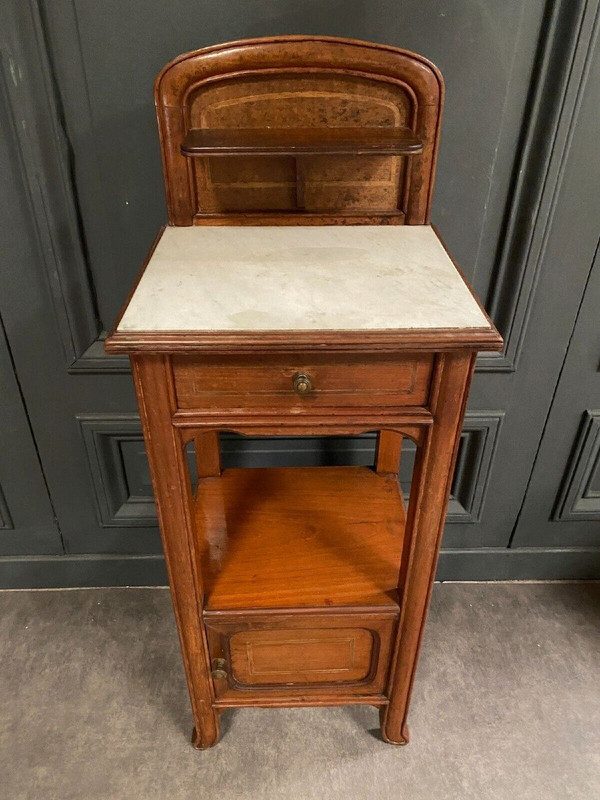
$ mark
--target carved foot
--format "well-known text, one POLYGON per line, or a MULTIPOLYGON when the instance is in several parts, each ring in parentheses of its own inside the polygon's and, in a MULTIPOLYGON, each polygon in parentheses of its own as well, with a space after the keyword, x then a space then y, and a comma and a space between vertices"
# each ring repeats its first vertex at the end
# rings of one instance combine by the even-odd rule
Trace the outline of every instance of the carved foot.
POLYGON ((219 731, 217 727, 216 736, 212 739, 207 741, 206 739, 199 735, 196 727, 194 727, 192 735, 191 743, 195 749, 202 750, 210 748, 217 744, 219 740, 219 731))
POLYGON ((394 726, 390 726, 386 717, 386 708, 381 708, 380 713, 381 733, 383 740, 387 743, 399 746, 404 746, 408 744, 410 739, 409 734, 409 729, 408 725, 405 721, 400 728, 400 730, 396 730, 394 726))

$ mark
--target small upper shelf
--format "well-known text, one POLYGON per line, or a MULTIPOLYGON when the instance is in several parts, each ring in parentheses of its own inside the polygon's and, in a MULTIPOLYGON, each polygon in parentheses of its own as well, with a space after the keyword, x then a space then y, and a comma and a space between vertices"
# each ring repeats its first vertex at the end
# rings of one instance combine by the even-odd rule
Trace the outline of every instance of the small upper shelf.
POLYGON ((364 128, 338 127, 334 128, 257 128, 239 129, 193 128, 188 131, 181 146, 181 151, 185 156, 254 155, 274 156, 281 155, 413 155, 422 152, 423 144, 409 128, 373 127, 364 128))

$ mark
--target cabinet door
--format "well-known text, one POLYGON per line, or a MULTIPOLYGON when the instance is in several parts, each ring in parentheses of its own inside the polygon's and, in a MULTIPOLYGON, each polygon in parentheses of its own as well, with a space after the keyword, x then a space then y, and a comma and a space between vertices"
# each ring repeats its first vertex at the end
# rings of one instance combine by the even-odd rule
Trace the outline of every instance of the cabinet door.
POLYGON ((385 691, 396 618, 396 614, 259 614, 249 619, 247 613, 243 620, 220 613, 214 615, 204 614, 213 668, 220 668, 213 675, 218 705, 246 705, 250 701, 262 705, 293 704, 304 705, 310 702, 341 701, 342 697, 357 702, 362 698, 381 699, 385 691))

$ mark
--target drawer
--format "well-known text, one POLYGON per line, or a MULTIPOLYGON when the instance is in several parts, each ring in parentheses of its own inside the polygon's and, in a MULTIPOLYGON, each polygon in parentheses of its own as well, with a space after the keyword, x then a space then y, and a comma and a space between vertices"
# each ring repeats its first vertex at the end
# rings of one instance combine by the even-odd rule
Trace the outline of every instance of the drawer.
POLYGON ((359 616, 344 614, 263 615, 241 622, 239 618, 223 619, 220 615, 204 614, 213 664, 222 669, 214 680, 217 697, 224 702, 244 697, 246 702, 253 695, 260 700, 267 696, 292 699, 300 695, 304 699, 321 697, 325 695, 346 697, 384 694, 396 615, 380 613, 359 616))
POLYGON ((314 408, 343 407, 413 406, 426 404, 433 362, 433 354, 416 354, 333 357, 323 353, 301 355, 293 354, 288 357, 265 355, 250 360, 237 357, 224 357, 174 356, 172 362, 178 408, 183 409, 221 409, 234 408, 247 409, 298 410, 314 408))

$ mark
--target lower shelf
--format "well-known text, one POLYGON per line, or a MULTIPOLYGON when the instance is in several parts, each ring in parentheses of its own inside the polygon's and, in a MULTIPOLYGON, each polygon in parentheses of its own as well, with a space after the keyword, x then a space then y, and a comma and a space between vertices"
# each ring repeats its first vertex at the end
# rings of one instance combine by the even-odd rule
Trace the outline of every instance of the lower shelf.
POLYGON ((404 532, 405 508, 397 479, 393 476, 380 476, 364 466, 325 468, 239 469, 225 470, 221 477, 201 479, 198 485, 195 514, 201 552, 206 612, 262 609, 327 608, 343 606, 397 608, 397 584, 404 532))

